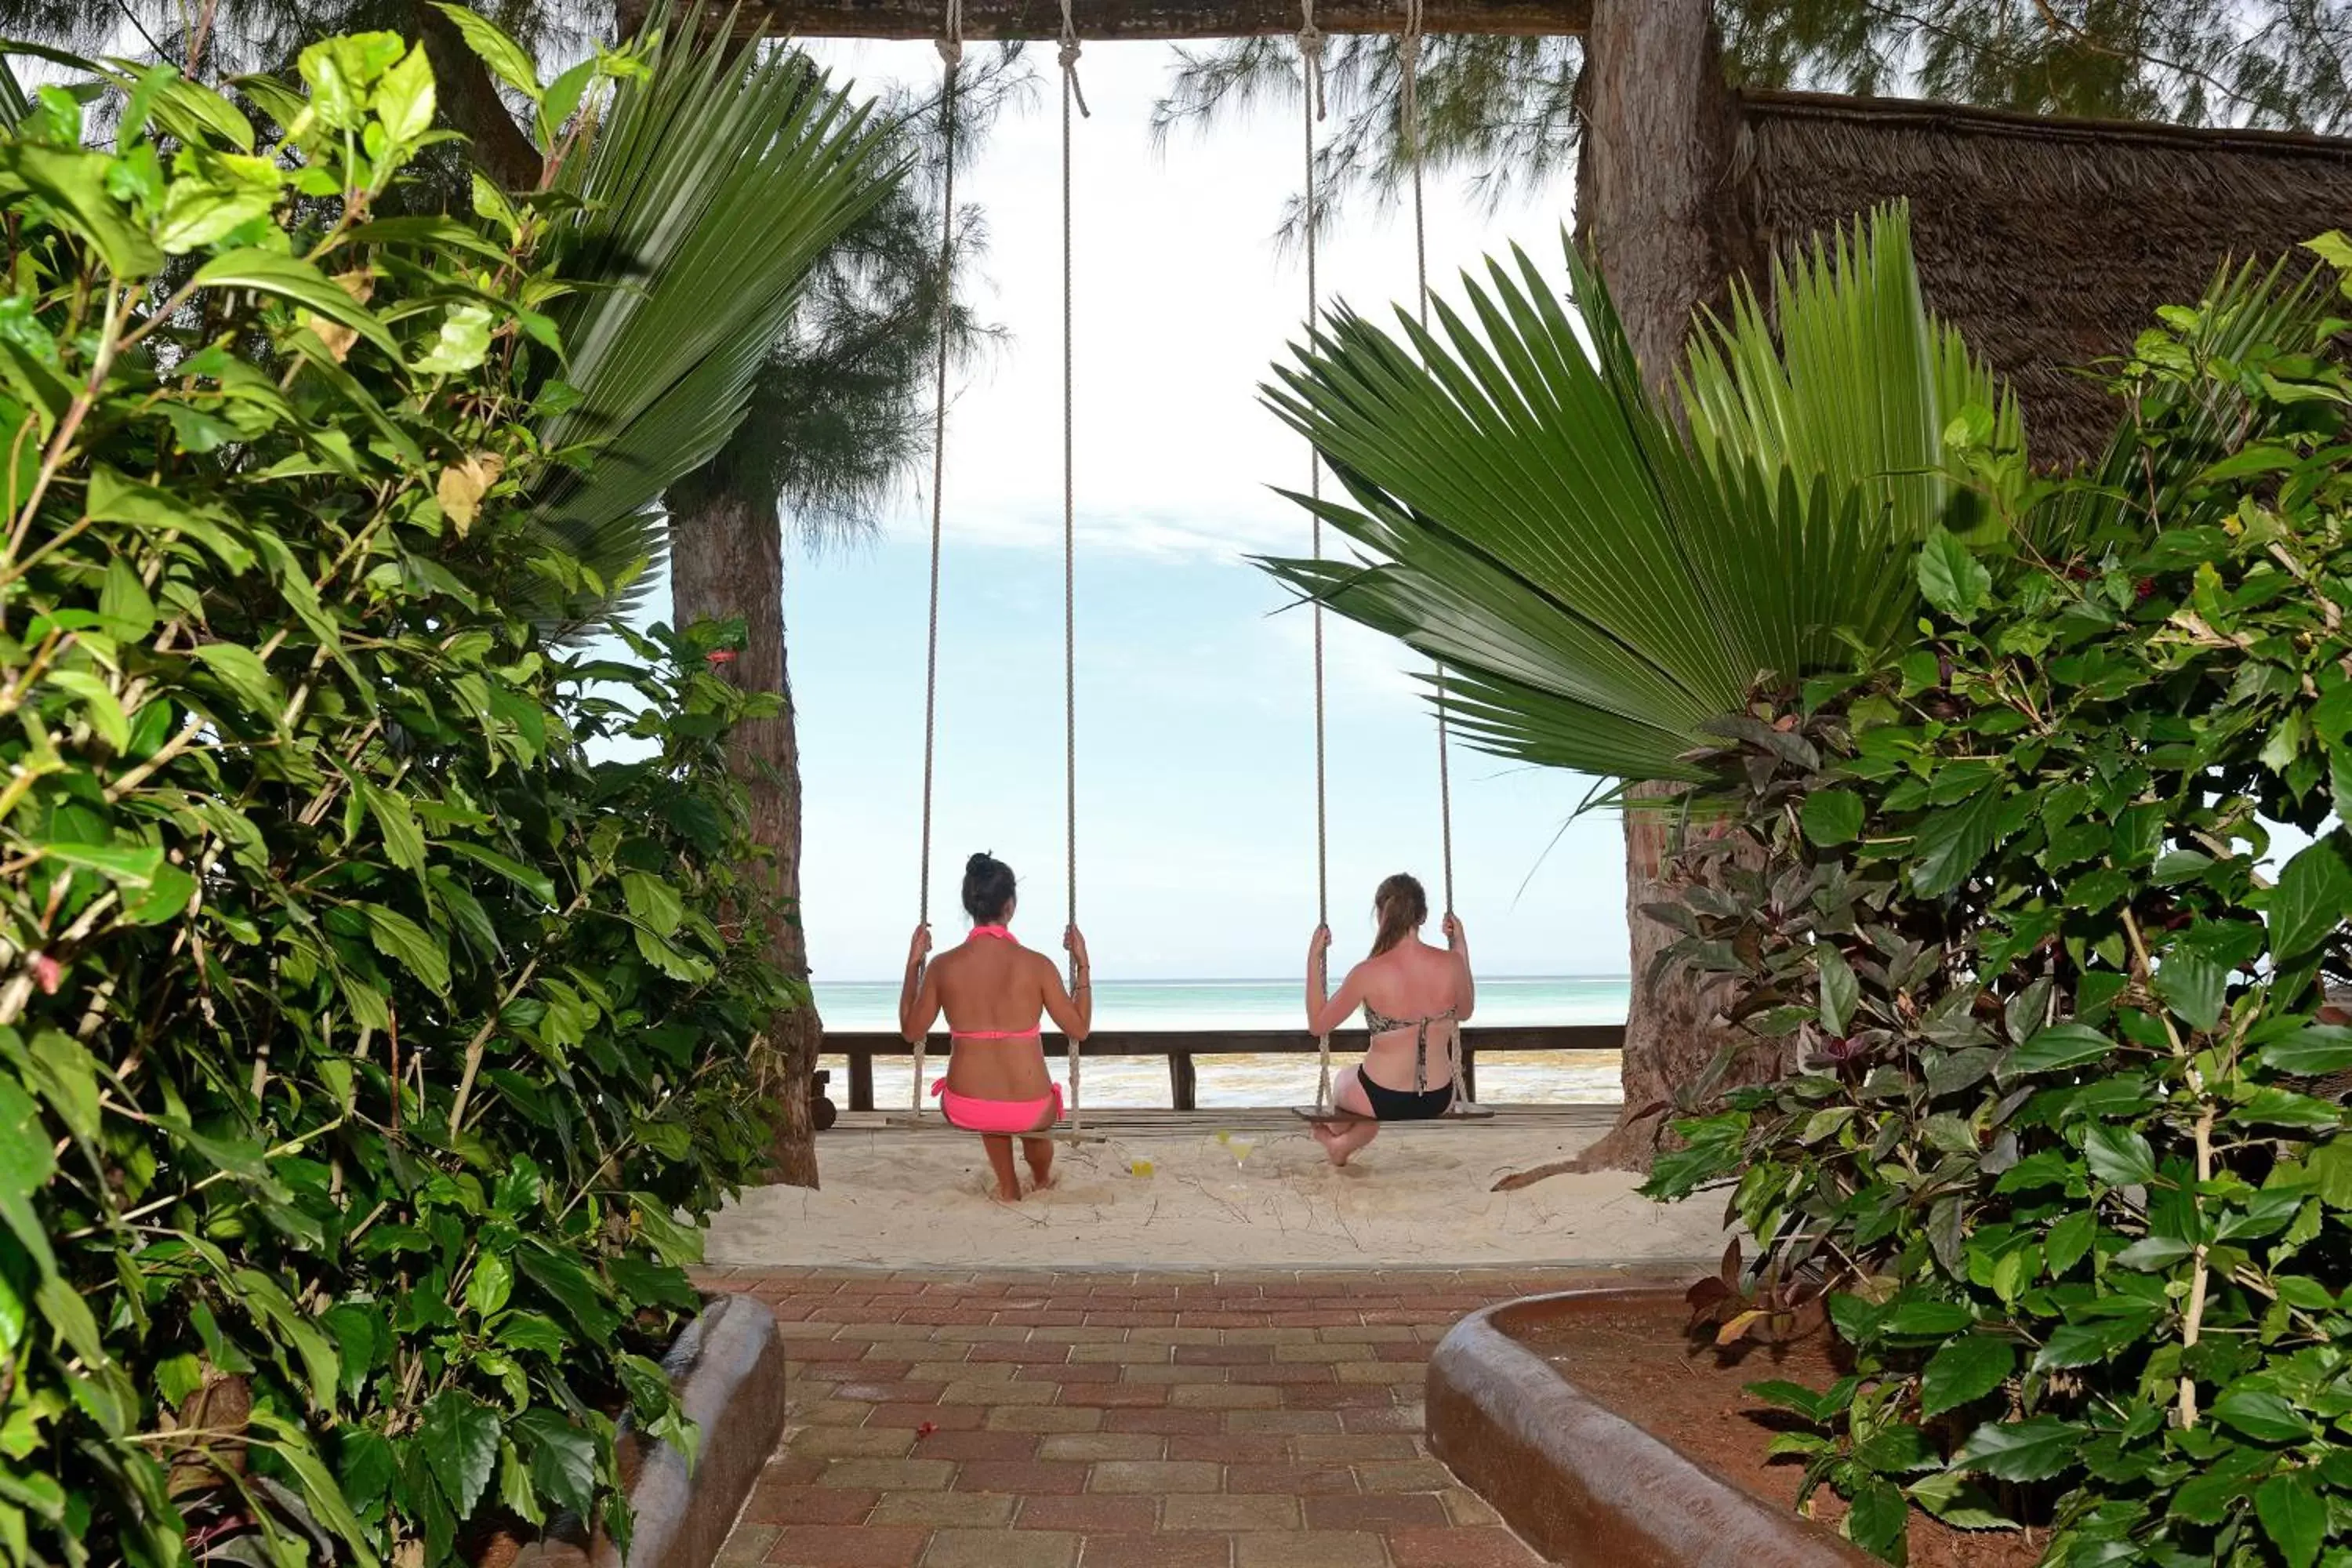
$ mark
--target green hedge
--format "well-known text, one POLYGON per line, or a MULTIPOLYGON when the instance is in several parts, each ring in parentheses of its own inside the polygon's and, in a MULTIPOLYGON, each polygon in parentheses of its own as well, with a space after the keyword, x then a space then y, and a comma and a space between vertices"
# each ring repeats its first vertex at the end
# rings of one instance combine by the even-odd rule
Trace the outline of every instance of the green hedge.
POLYGON ((1968 1530, 2039 1522, 2057 1564, 2352 1563, 2352 1030, 2322 1018, 2325 977, 2344 973, 2352 897, 2352 368, 2315 292, 2244 279, 2144 337, 2122 383, 2136 412, 2111 488, 1998 476, 2018 503, 2105 520, 2059 561, 1980 559, 1939 532, 1917 563, 1931 616, 1895 668, 1782 694, 1722 726, 1717 774, 1739 806, 1736 830, 1689 850, 1675 961, 1718 978, 1731 1011, 1797 1070, 1678 1126, 1688 1146, 1659 1158, 1652 1190, 1671 1196, 1731 1180, 1731 1212, 1762 1245, 1756 1273, 1700 1292, 1724 1340, 1796 1333, 1825 1315, 1855 1352, 1854 1373, 1824 1391, 1770 1382, 1755 1390, 1801 1418, 1772 1447, 1850 1500, 1847 1533, 1897 1563, 1912 1503, 1968 1530), (2321 836, 2267 871, 2268 817, 2321 836))
POLYGON ((751 1070, 755 1023, 792 997, 732 922, 755 923, 743 805, 719 752, 728 725, 755 710, 706 668, 712 637, 631 639, 610 664, 550 647, 492 594, 496 584, 579 575, 523 523, 521 501, 551 468, 526 423, 566 395, 547 305, 564 287, 536 258, 543 212, 526 205, 515 226, 371 215, 433 131, 433 79, 421 49, 381 33, 320 43, 300 57, 304 96, 263 81, 223 97, 158 69, 113 82, 119 129, 86 138, 81 97, 48 88, 0 145, 8 290, 0 300, 0 1560, 173 1563, 201 1547, 249 1563, 457 1561, 487 1531, 573 1511, 626 1531, 613 1472, 615 1419, 692 1444, 653 1360, 696 1299, 697 1219, 757 1168, 766 1142, 751 1070), (264 141, 241 103, 287 127, 264 141))

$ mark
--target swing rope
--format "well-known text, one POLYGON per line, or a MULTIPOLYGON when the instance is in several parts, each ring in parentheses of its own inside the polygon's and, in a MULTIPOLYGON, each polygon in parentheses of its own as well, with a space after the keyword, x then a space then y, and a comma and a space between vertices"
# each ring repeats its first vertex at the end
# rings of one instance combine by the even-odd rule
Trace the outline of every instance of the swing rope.
MULTIPOLYGON (((1405 24, 1400 45, 1402 127, 1411 177, 1418 323, 1425 333, 1428 328, 1429 302, 1418 69, 1423 47, 1423 0, 1405 0, 1405 24)), ((1448 719, 1443 660, 1435 662, 1442 849, 1443 887, 1445 913, 1454 910, 1453 845, 1451 828, 1448 719)))
POLYGON ((1428 320, 1428 290, 1420 114, 1418 97, 1418 68, 1422 48, 1423 0, 1404 0, 1404 23, 1399 47, 1401 131, 1411 179, 1418 321, 1425 331, 1428 320))
MULTIPOLYGON (((1062 75, 1061 162, 1064 360, 1064 525, 1066 754, 1066 867, 1068 923, 1075 928, 1077 918, 1074 393, 1072 139, 1072 108, 1089 118, 1076 70, 1081 51, 1069 0, 1061 0, 1061 30, 1058 57, 1062 75)), ((1070 1129, 1074 1134, 1080 1129, 1080 1040, 1074 1034, 1067 1040, 1070 1129)), ((1081 979, 1075 953, 1069 960, 1070 984, 1074 994, 1081 979)))
MULTIPOLYGON (((943 205, 939 263, 940 320, 935 372, 934 430, 919 904, 922 924, 929 925, 933 822, 947 382, 952 298, 956 97, 963 44, 963 0, 947 0, 943 34, 936 45, 943 64, 942 95, 943 205)), ((1074 289, 1071 110, 1090 118, 1076 75, 1080 47, 1069 0, 1062 0, 1059 63, 1063 78, 1062 153, 1064 408, 1063 412, 1066 808, 1066 852, 1068 921, 1076 927, 1077 893, 1076 752, 1074 289)), ((1067 1042, 1068 1109, 1073 1135, 1079 1130, 1081 1042, 1073 1036, 1067 1042)), ((919 1123, 924 1115, 922 1082, 929 1035, 913 1041, 912 1115, 919 1123)), ((1075 954, 1069 967, 1072 989, 1079 983, 1075 954)))
MULTIPOLYGON (((962 0, 947 0, 944 32, 935 43, 943 66, 941 100, 943 170, 942 214, 939 267, 939 326, 935 374, 934 459, 930 528, 919 904, 920 924, 929 926, 934 791, 947 380, 951 313, 956 95, 962 48, 962 0)), ((924 1113, 923 1077, 928 1036, 912 1042, 912 1116, 919 1122, 924 1113)))
MULTIPOLYGON (((1418 74, 1423 38, 1423 0, 1404 0, 1404 23, 1399 47, 1400 82, 1400 128, 1410 174, 1415 268, 1417 320, 1423 334, 1427 333, 1430 293, 1427 271, 1425 215, 1418 74)), ((1444 665, 1434 661, 1444 906, 1447 916, 1453 915, 1454 896, 1450 788, 1450 754, 1444 665)), ((1460 1027, 1457 1022, 1448 1038, 1449 1068, 1456 1089, 1447 1114, 1462 1114, 1469 1105, 1463 1088, 1460 1027)))
MULTIPOLYGON (((1296 37, 1302 68, 1302 101, 1305 253, 1309 339, 1319 333, 1319 298, 1315 126, 1325 111, 1323 59, 1326 38, 1315 21, 1314 0, 1302 0, 1302 22, 1296 37)), ((1318 926, 1328 926, 1325 668, 1323 607, 1319 595, 1312 605, 1316 855, 1318 926)), ((1327 1033, 1318 1036, 1318 1110, 1328 1111, 1334 1107, 1330 1036, 1327 1033)), ((1319 450, 1310 443, 1309 495, 1319 502, 1321 468, 1319 450)), ((1318 509, 1311 511, 1314 559, 1322 559, 1322 518, 1318 509)))

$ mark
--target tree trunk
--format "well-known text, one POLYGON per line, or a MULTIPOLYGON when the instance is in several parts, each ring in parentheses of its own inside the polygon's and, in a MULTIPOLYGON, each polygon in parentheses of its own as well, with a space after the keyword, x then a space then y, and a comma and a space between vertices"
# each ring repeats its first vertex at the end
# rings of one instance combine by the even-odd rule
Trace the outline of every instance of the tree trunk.
POLYGON ((1598 0, 1578 87, 1581 123, 1576 197, 1579 241, 1594 258, 1653 388, 1669 389, 1696 310, 1723 303, 1730 279, 1752 260, 1753 240, 1728 178, 1738 130, 1737 100, 1725 81, 1709 0, 1598 0))
MULTIPOLYGON (((1725 80, 1708 0, 1597 0, 1579 88, 1583 111, 1577 191, 1578 238, 1597 262, 1646 377, 1662 393, 1669 388, 1697 310, 1723 303, 1730 279, 1752 261, 1753 241, 1734 198, 1729 174, 1738 130, 1737 103, 1725 80)), ((1623 816, 1632 988, 1622 1060, 1623 1109, 1617 1125, 1574 1163, 1577 1169, 1646 1170, 1659 1144, 1674 1085, 1696 1081, 1724 1043, 1724 1032, 1709 1027, 1714 1002, 1690 975, 1652 975, 1653 960, 1675 934, 1642 913, 1642 907, 1675 897, 1662 879, 1675 825, 1671 813, 1628 810, 1623 816)), ((1665 793, 1645 785, 1635 795, 1665 793)))
POLYGON ((467 138, 473 160, 504 189, 521 191, 534 189, 541 177, 542 160, 539 150, 516 124, 491 76, 454 25, 432 5, 417 5, 413 11, 414 22, 433 70, 443 121, 467 138))
MULTIPOLYGON (((1647 1170, 1668 1133, 1675 1088, 1699 1082, 1724 1047, 1746 1040, 1746 1036, 1713 1026, 1719 1006, 1715 987, 1698 976, 1671 970, 1654 974, 1656 958, 1679 934, 1642 912, 1645 905, 1677 901, 1679 892, 1665 877, 1680 818, 1669 810, 1627 808, 1622 820, 1626 856, 1626 916, 1630 939, 1631 994, 1621 1068, 1622 1107, 1616 1125, 1572 1163, 1573 1170, 1647 1170)), ((1670 794, 1671 786, 1636 785, 1628 793, 1637 799, 1670 794)), ((1745 1075, 1734 1073, 1724 1081, 1736 1083, 1745 1075)))
MULTIPOLYGON (((795 723, 789 685, 782 602, 783 553, 781 520, 772 498, 748 496, 705 479, 673 492, 670 528, 673 622, 681 628, 702 619, 744 618, 746 648, 721 671, 741 689, 775 691, 784 699, 777 717, 744 722, 730 737, 730 768, 749 793, 751 837, 773 856, 767 867, 782 905, 763 932, 772 960, 793 978, 805 983, 808 968, 803 929, 799 921, 802 805, 795 723)), ((810 1101, 811 1082, 824 1031, 814 1002, 771 1017, 767 1031, 780 1080, 772 1086, 780 1113, 773 1148, 773 1179, 812 1189, 819 1185, 810 1101)))

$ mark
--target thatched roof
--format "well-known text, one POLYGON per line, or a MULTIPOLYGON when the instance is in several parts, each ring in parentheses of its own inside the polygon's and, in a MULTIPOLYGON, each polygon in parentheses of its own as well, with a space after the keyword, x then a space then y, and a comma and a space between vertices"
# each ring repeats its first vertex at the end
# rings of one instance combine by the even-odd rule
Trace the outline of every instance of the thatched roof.
POLYGON ((1890 198, 1907 197, 1927 301, 2018 384, 2037 462, 2088 457, 2103 444, 2119 412, 2107 393, 2075 372, 2126 350, 2161 304, 2194 302, 2224 259, 2273 260, 2329 228, 2352 228, 2352 142, 2303 135, 2052 120, 1925 102, 1761 93, 1745 95, 1738 168, 1741 201, 1759 237, 1777 253, 1890 198))

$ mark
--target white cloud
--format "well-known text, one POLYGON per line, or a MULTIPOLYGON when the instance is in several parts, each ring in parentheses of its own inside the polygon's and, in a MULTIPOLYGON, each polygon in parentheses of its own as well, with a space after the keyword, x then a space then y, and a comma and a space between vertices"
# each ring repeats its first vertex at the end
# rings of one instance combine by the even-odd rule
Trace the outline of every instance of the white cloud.
MULTIPOLYGON (((1231 561, 1248 553, 1304 552, 1307 542, 1297 529, 1238 515, 1207 518, 1165 508, 1080 506, 1072 533, 1079 554, 1108 553, 1167 560, 1231 561)), ((1057 553, 1063 546, 1065 521, 1059 497, 959 507, 951 503, 943 521, 943 536, 955 544, 1057 553)), ((928 512, 919 519, 901 517, 890 531, 898 537, 928 536, 928 512)))
MULTIPOLYGON (((1419 710, 1424 689, 1417 678, 1426 666, 1410 647, 1328 612, 1323 618, 1325 680, 1328 702, 1401 711, 1419 710)), ((1300 673, 1302 686, 1311 687, 1314 623, 1310 613, 1304 605, 1277 614, 1269 621, 1300 673)))
MULTIPOLYGON (((1273 487, 1305 487, 1305 445, 1260 403, 1259 388, 1298 332, 1307 309, 1302 258, 1278 253, 1272 237, 1298 180, 1295 118, 1277 111, 1153 152, 1147 120, 1173 59, 1164 45, 1089 46, 1082 68, 1094 116, 1075 129, 1074 468, 1081 548, 1166 556, 1304 550, 1307 520, 1273 487)), ((955 383, 948 434, 946 526, 951 537, 1010 548, 1061 548, 1063 363, 1059 121, 1049 101, 1003 120, 959 190, 987 209, 991 247, 974 297, 1009 331, 1003 348, 955 383)), ((1490 216, 1464 192, 1433 184, 1427 215, 1432 279, 1450 289, 1460 265, 1520 239, 1539 260, 1556 255, 1555 230, 1569 208, 1565 182, 1490 216)), ((1410 212, 1356 208, 1322 248, 1323 303, 1346 300, 1381 319, 1413 288, 1410 212)), ((937 68, 928 47, 865 45, 824 51, 862 76, 932 81, 937 68)), ((893 531, 928 531, 928 500, 903 510, 893 531)))

